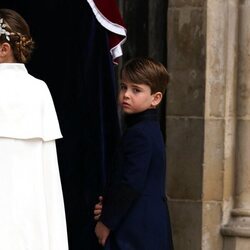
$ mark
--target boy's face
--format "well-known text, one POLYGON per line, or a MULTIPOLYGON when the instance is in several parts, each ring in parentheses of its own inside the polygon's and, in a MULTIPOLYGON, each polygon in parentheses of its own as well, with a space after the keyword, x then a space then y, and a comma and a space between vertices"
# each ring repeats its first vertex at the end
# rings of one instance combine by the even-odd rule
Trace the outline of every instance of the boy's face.
POLYGON ((159 103, 160 102, 162 95, 160 92, 154 93, 156 94, 151 94, 151 90, 149 86, 145 84, 138 84, 131 82, 125 78, 122 78, 121 80, 119 98, 119 103, 124 113, 129 114, 133 114, 138 113, 144 111, 148 109, 155 108, 159 103), (159 99, 159 94, 160 96, 160 100, 159 99))

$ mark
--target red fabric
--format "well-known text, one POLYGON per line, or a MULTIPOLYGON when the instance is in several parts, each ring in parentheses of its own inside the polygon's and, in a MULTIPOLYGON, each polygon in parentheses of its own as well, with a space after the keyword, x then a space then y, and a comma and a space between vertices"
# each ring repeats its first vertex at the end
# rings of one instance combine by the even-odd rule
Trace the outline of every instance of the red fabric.
MULTIPOLYGON (((99 10, 108 20, 121 26, 125 27, 125 25, 121 16, 119 9, 115 0, 94 0, 94 2, 96 6, 99 10)), ((124 38, 125 37, 118 34, 113 33, 109 31, 109 43, 110 49, 114 47, 121 42, 124 38)))
POLYGON ((124 23, 120 14, 117 4, 115 0, 94 0, 95 4, 97 7, 107 19, 114 23, 116 23, 122 26, 124 26, 124 23))

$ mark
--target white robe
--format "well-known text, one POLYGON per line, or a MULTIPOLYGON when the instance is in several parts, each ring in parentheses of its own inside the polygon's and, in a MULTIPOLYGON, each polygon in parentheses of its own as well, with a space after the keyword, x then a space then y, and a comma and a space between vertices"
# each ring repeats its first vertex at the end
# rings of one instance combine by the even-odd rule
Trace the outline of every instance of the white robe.
POLYGON ((48 87, 44 82, 29 75, 24 65, 12 63, 6 64, 0 64, 0 250, 67 250, 68 246, 65 213, 61 184, 58 166, 55 140, 62 137, 55 109, 48 87))

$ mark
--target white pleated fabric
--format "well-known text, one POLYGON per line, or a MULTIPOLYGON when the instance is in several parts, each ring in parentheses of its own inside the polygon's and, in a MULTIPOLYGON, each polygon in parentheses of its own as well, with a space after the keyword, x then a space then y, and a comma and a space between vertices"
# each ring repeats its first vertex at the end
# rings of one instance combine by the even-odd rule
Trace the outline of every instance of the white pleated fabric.
POLYGON ((65 213, 62 190, 59 172, 55 140, 62 137, 59 126, 56 113, 50 93, 45 83, 29 75, 23 64, 0 64, 0 249, 5 250, 67 250, 68 246, 65 213))

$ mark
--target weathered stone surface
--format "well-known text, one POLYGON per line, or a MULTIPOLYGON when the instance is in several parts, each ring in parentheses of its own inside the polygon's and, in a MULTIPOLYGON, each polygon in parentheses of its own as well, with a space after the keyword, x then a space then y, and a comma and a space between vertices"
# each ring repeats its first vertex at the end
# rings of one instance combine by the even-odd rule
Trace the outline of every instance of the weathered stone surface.
POLYGON ((170 8, 168 12, 168 65, 170 72, 173 70, 184 70, 189 69, 198 70, 205 70, 205 28, 203 20, 205 13, 203 9, 199 8, 190 8, 172 9, 170 8))
POLYGON ((223 245, 223 239, 221 235, 220 234, 220 225, 222 218, 222 204, 223 203, 219 202, 209 201, 211 202, 203 202, 202 227, 202 245, 201 249, 212 250, 218 250, 222 249, 223 245))
POLYGON ((172 70, 172 72, 170 68, 170 82, 168 87, 167 98, 167 115, 176 116, 186 116, 203 117, 204 113, 204 104, 205 88, 204 81, 205 83, 204 75, 204 71, 200 71, 200 69, 194 70, 196 69, 189 69, 180 71, 172 70))
MULTIPOLYGON (((247 196, 249 187, 249 170, 244 171, 238 166, 239 162, 245 170, 249 164, 240 162, 250 160, 245 153, 249 147, 250 136, 242 120, 250 120, 250 92, 249 88, 250 76, 250 59, 249 55, 250 33, 250 18, 245 14, 249 12, 250 1, 222 0, 194 1, 176 0, 170 0, 168 15, 168 66, 171 76, 167 99, 167 115, 168 193, 173 203, 177 201, 187 207, 199 200, 201 204, 202 221, 201 228, 201 241, 196 238, 193 243, 193 250, 197 244, 201 244, 198 249, 207 250, 230 250, 224 247, 229 246, 226 240, 223 249, 223 238, 220 234, 220 227, 227 222, 230 216, 230 212, 235 202, 234 189, 236 183, 236 193, 243 204, 249 204, 247 196), (238 176, 235 180, 236 173, 240 176, 244 175, 241 182, 237 184, 238 176), (190 174, 187 170, 186 164, 190 164, 190 174), (241 20, 238 26, 239 15, 241 20), (240 13, 237 11, 240 5, 240 13), (238 58, 238 47, 240 52, 238 58)), ((179 218, 176 213, 172 213, 173 219, 177 220, 180 224, 174 224, 176 234, 182 242, 177 244, 176 250, 188 249, 190 238, 181 236, 181 230, 186 231, 186 220, 191 220, 194 212, 200 215, 195 209, 187 214, 188 218, 179 218)), ((232 242, 233 250, 244 249, 243 241, 236 240, 232 242)), ((192 224, 188 230, 192 231, 192 224)))
POLYGON ((236 195, 235 199, 237 208, 242 208, 246 209, 246 208, 250 210, 250 155, 249 151, 250 147, 250 120, 241 120, 241 119, 237 121, 238 130, 237 128, 237 139, 236 158, 237 170, 235 174, 236 178, 236 195))
POLYGON ((201 239, 202 215, 201 211, 202 205, 200 201, 180 200, 169 200, 170 215, 172 219, 172 223, 173 237, 175 250, 201 250, 201 239))
POLYGON ((167 183, 167 189, 170 197, 176 199, 181 199, 200 200, 202 195, 202 173, 203 151, 204 122, 202 119, 195 119, 179 117, 167 117, 167 175, 168 176, 167 183))
POLYGON ((203 0, 169 0, 169 7, 185 7, 189 6, 196 7, 202 7, 204 5, 205 1, 203 0))
POLYGON ((249 239, 245 238, 233 237, 225 237, 224 243, 223 250, 249 250, 249 239))
POLYGON ((211 119, 206 121, 205 128, 205 144, 204 151, 203 180, 203 201, 221 201, 223 198, 223 181, 224 173, 222 170, 224 163, 224 129, 225 123, 223 119, 211 119))
POLYGON ((240 10, 239 33, 239 69, 238 78, 239 82, 238 91, 238 116, 246 116, 250 117, 250 19, 249 15, 250 11, 250 5, 249 1, 243 1, 240 10))

